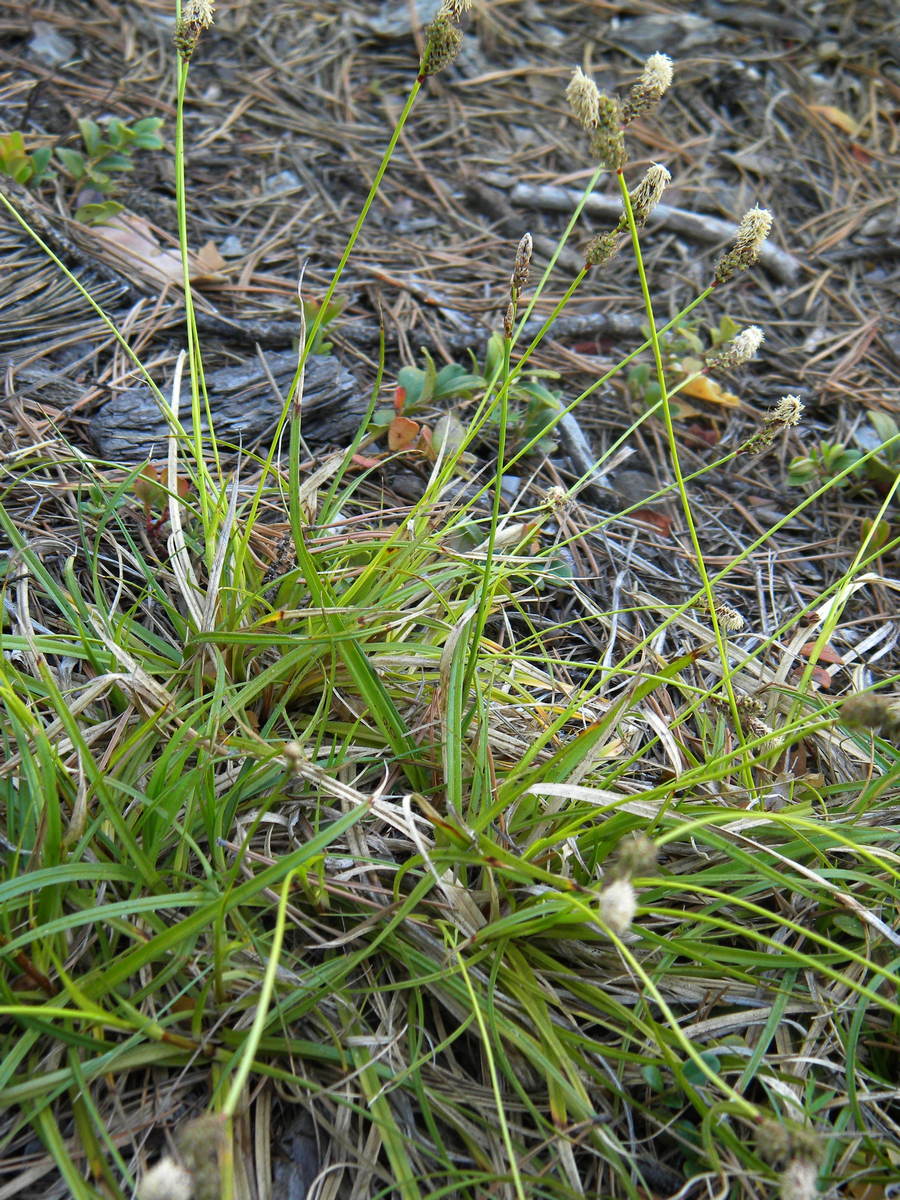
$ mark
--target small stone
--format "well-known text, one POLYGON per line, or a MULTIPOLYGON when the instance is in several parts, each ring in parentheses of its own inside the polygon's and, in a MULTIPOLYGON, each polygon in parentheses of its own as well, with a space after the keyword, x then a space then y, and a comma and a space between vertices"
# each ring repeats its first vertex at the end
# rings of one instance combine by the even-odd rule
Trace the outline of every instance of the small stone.
POLYGON ((266 194, 274 194, 297 189, 302 185, 299 175, 291 170, 284 170, 266 178, 265 183, 266 194))
POLYGON ((239 258, 245 254, 245 249, 241 240, 238 236, 231 234, 225 238, 219 246, 219 251, 223 258, 239 258))
POLYGON ((35 21, 33 25, 33 35, 26 46, 30 57, 49 67, 55 67, 71 61, 76 56, 76 48, 74 42, 62 35, 55 26, 47 22, 35 21))

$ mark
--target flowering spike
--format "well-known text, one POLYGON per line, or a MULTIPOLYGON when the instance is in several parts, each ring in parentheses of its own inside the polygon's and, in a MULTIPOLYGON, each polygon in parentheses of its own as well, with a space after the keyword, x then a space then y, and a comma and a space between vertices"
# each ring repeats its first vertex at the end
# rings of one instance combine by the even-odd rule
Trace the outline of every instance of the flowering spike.
POLYGON ((462 33, 452 19, 441 9, 426 31, 425 44, 419 70, 420 80, 437 73, 445 68, 456 58, 462 43, 462 33))
POLYGON ((202 32, 213 24, 214 6, 213 0, 188 0, 182 10, 181 18, 176 24, 174 39, 175 45, 183 61, 187 62, 191 59, 202 32))
POLYGON ((635 222, 638 227, 643 227, 651 213, 661 198, 665 188, 671 180, 671 175, 665 166, 658 164, 652 164, 639 184, 630 194, 630 201, 635 222))
MULTIPOLYGON (((745 627, 745 619, 732 606, 714 597, 713 608, 720 627, 727 632, 738 632, 745 627)), ((696 600, 695 606, 699 611, 709 613, 710 609, 707 596, 703 594, 696 600)))
POLYGON ((566 97, 575 118, 583 129, 588 130, 596 128, 599 118, 600 93, 594 81, 584 74, 579 66, 573 73, 572 78, 566 90, 566 97))
POLYGON ((621 246, 617 231, 597 235, 589 242, 585 252, 585 267, 594 267, 603 265, 615 256, 621 246))
POLYGON ((707 356, 704 362, 707 368, 717 368, 723 370, 730 370, 751 360, 755 355, 764 341, 764 332, 759 326, 749 326, 740 332, 722 349, 707 356))
POLYGON ((598 99, 598 121, 590 140, 591 149, 601 164, 615 171, 619 171, 627 159, 622 128, 622 115, 618 100, 601 94, 598 99))
POLYGON ((525 233, 517 246, 514 268, 510 281, 510 299, 504 319, 504 335, 508 340, 512 335, 512 329, 517 311, 520 295, 527 283, 533 247, 533 241, 530 233, 525 233))
POLYGON ((744 453, 760 454, 772 445, 776 436, 782 431, 799 423, 804 407, 798 396, 786 394, 775 408, 766 414, 762 428, 741 448, 744 453))
POLYGON ((632 88, 623 106, 622 117, 622 125, 628 125, 639 115, 651 109, 661 98, 671 85, 673 74, 672 60, 665 54, 655 53, 646 60, 641 76, 632 88))
POLYGON ((614 880, 602 890, 599 897, 600 907, 600 915, 605 924, 615 933, 620 936, 630 929, 637 907, 637 896, 630 879, 620 878, 614 880))
POLYGON ((771 230, 773 222, 772 213, 768 210, 757 207, 748 211, 741 220, 732 248, 721 256, 715 266, 714 285, 718 285, 730 279, 735 272, 749 269, 758 259, 761 248, 771 230))

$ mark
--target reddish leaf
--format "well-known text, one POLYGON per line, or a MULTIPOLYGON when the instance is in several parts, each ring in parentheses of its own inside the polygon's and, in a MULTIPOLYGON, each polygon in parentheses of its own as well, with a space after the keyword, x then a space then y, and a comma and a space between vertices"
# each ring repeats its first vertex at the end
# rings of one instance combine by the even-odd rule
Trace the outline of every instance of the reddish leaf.
POLYGON ((642 508, 633 511, 629 514, 631 517, 651 526, 658 530, 665 537, 671 537, 672 520, 665 514, 649 508, 642 508))
POLYGON ((687 427, 687 433, 691 435, 700 443, 711 447, 717 445, 721 439, 721 435, 719 431, 715 429, 702 426, 695 423, 687 427))
MULTIPOLYGON (((825 645, 820 651, 818 655, 818 661, 830 664, 843 665, 844 661, 840 655, 834 648, 829 645, 825 645)), ((811 657, 814 652, 816 647, 816 643, 810 642, 802 646, 799 653, 806 657, 811 657)))
POLYGON ((388 444, 390 451, 394 452, 406 450, 414 445, 420 434, 420 427, 418 423, 406 417, 396 416, 391 422, 388 428, 388 444))
POLYGON ((812 677, 822 690, 829 690, 832 683, 831 677, 826 668, 817 665, 813 668, 812 677))
POLYGON ((394 409, 398 416, 403 414, 407 397, 406 388, 399 386, 395 388, 394 401, 394 409))

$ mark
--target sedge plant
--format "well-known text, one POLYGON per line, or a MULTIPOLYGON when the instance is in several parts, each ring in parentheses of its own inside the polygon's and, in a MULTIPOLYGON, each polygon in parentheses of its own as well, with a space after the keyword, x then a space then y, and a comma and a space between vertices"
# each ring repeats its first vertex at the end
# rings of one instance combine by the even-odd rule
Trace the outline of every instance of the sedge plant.
MULTIPOLYGON (((303 371, 397 146, 430 76, 454 61, 467 2, 444 0, 427 32, 405 105, 324 298, 301 321, 297 369, 272 441, 256 455, 218 441, 188 273, 186 78, 214 14, 205 0, 188 0, 177 18, 176 176, 187 329, 171 406, 110 318, 105 318, 164 408, 171 427, 166 472, 115 471, 62 442, 23 448, 2 464, 0 523, 5 539, 0 792, 6 819, 0 914, 0 1005, 7 1051, 0 1068, 4 1150, 38 1137, 54 1178, 47 1195, 184 1200, 253 1195, 278 1119, 301 1107, 318 1130, 321 1173, 343 1194, 404 1197, 644 1195, 694 1179, 729 1197, 813 1197, 819 1179, 885 1182, 895 1165, 878 1132, 900 1010, 892 991, 898 943, 888 915, 900 895, 892 812, 898 780, 896 678, 846 703, 846 720, 811 684, 818 654, 836 635, 851 597, 875 578, 886 547, 864 538, 847 571, 751 640, 752 621, 725 597, 742 564, 841 479, 830 479, 719 570, 709 567, 691 493, 702 477, 768 452, 801 420, 801 400, 786 396, 732 452, 692 473, 683 469, 669 380, 659 338, 755 262, 772 217, 752 208, 710 273, 710 284, 673 319, 657 326, 641 231, 670 178, 660 163, 630 187, 626 131, 664 100, 674 66, 656 53, 623 98, 603 95, 580 69, 566 92, 596 165, 584 196, 611 174, 623 200, 621 221, 588 243, 584 262, 527 345, 520 337, 580 219, 580 204, 537 282, 530 235, 518 241, 502 326, 502 343, 460 435, 431 441, 423 499, 386 516, 365 490, 378 464, 355 453, 373 427, 311 467, 302 460, 303 371), (601 608, 574 572, 565 580, 583 616, 536 619, 560 560, 628 515, 591 510, 579 498, 584 479, 510 505, 504 483, 562 420, 648 351, 659 390, 608 453, 648 421, 661 419, 695 577, 677 606, 636 585, 616 607, 601 608), (508 452, 509 401, 566 304, 631 247, 649 336, 508 452), (560 661, 551 636, 599 628, 610 652, 560 661), (36 493, 60 513, 54 544, 32 536, 21 515, 36 493), (127 1123, 171 1128, 150 1157, 127 1123), (491 439, 490 468, 469 479, 473 452, 491 439), (637 613, 645 630, 617 641, 618 621, 637 613), (74 509, 58 490, 59 471, 77 480, 74 509), (181 384, 190 391, 191 432, 179 420, 181 384), (164 512, 134 520, 134 496, 164 512), (813 642, 799 679, 785 666, 813 642), (135 1101, 137 1082, 152 1099, 149 1115, 135 1101)), ((710 353, 739 364, 761 349, 761 331, 744 331, 710 353)))

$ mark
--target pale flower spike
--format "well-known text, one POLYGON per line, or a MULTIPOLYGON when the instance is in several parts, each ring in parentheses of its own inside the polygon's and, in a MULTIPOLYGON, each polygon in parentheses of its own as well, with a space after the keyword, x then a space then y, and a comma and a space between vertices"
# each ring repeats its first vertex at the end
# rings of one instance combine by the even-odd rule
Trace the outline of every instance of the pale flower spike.
POLYGON ((665 93, 671 85, 673 77, 673 64, 671 58, 664 54, 656 52, 647 59, 641 76, 640 83, 647 88, 657 90, 660 96, 665 93))
POLYGON ((771 447, 777 434, 787 428, 797 426, 805 408, 797 395, 785 395, 776 407, 768 412, 764 419, 763 428, 758 432, 742 447, 742 451, 758 455, 771 447))
POLYGON ((579 66, 573 73, 572 78, 566 90, 566 97, 575 118, 581 127, 587 130, 596 128, 599 120, 599 113, 600 93, 594 81, 584 74, 579 66))
POLYGON ((599 897, 601 918, 614 933, 620 936, 629 930, 637 909, 637 899, 634 887, 629 878, 620 878, 615 880, 602 890, 599 897))
POLYGON ((202 32, 213 24, 214 6, 213 0, 187 0, 175 28, 174 43, 183 61, 188 62, 193 55, 202 32))
POLYGON ((440 10, 441 15, 443 15, 454 21, 459 22, 462 16, 471 9, 472 0, 443 0, 440 10))
POLYGON ((750 326, 740 332, 721 350, 708 356, 705 360, 706 367, 724 370, 730 370, 751 360, 756 354, 764 340, 763 330, 757 326, 750 326))
POLYGON ((795 1157, 790 1160, 781 1176, 780 1187, 780 1200, 815 1200, 818 1195, 818 1168, 816 1162, 804 1157, 795 1157))
POLYGON ((630 195, 630 200, 635 222, 638 227, 642 227, 658 203, 666 187, 671 181, 671 175, 665 166, 657 163, 652 165, 647 171, 643 179, 630 195))
POLYGON ((646 60, 641 76, 631 90, 623 106, 622 123, 627 125, 639 115, 655 106, 671 85, 673 76, 673 61, 665 54, 655 53, 646 60))
POLYGON ((740 222, 732 248, 720 257, 716 265, 714 276, 714 286, 729 280, 735 272, 746 270, 758 260, 760 251, 772 228, 773 216, 769 210, 756 207, 747 212, 740 222))
POLYGON ((187 22, 195 22, 205 29, 210 27, 213 23, 214 5, 211 0, 187 0, 183 13, 183 20, 187 22))
POLYGON ((764 332, 759 326, 749 326, 736 335, 731 343, 733 351, 738 355, 740 361, 745 362, 753 358, 764 341, 764 332))

